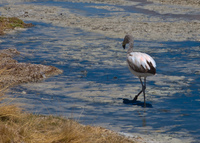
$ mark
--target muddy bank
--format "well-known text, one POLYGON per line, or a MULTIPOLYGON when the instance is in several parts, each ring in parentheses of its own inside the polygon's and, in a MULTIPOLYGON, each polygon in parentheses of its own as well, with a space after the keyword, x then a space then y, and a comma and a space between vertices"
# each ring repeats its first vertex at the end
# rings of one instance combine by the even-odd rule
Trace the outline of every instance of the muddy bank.
POLYGON ((22 83, 32 82, 36 82, 41 80, 47 77, 55 75, 62 73, 62 71, 52 66, 47 66, 39 64, 22 63, 18 63, 17 61, 13 59, 13 57, 20 54, 16 49, 7 49, 3 50, 0 50, 0 89, 2 94, 3 92, 3 91, 11 86, 13 86, 22 83))
MULTIPOLYGON (((118 11, 110 12, 108 17, 103 17, 95 16, 91 17, 81 14, 73 13, 67 8, 63 8, 56 6, 49 6, 33 5, 29 5, 11 5, 0 8, 0 11, 2 15, 19 17, 24 20, 41 21, 47 23, 51 23, 54 25, 64 27, 70 27, 79 28, 87 31, 100 33, 106 36, 118 38, 123 38, 125 34, 130 34, 134 35, 135 39, 142 40, 157 40, 166 41, 170 40, 177 41, 189 40, 196 41, 200 41, 200 20, 190 20, 190 21, 182 19, 174 18, 169 17, 164 19, 162 17, 152 16, 147 15, 139 13, 132 13, 121 10, 120 12, 118 11)), ((146 5, 145 7, 151 8, 150 6, 146 5)), ((112 6, 112 10, 116 6, 112 6)), ((97 7, 98 9, 101 7, 97 7)), ((135 5, 135 3, 132 4, 135 5)))

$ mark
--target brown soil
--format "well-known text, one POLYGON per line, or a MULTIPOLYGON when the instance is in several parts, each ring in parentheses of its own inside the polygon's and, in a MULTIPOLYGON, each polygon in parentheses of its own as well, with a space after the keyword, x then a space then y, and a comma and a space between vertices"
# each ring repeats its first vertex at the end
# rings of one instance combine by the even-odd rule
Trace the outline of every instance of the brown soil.
POLYGON ((21 63, 19 63, 11 57, 20 54, 16 49, 6 49, 4 50, 0 50, 0 88, 2 92, 10 86, 11 86, 22 83, 32 82, 36 82, 41 80, 45 78, 50 76, 55 75, 62 73, 62 70, 60 70, 55 67, 51 66, 47 66, 39 64, 21 63))

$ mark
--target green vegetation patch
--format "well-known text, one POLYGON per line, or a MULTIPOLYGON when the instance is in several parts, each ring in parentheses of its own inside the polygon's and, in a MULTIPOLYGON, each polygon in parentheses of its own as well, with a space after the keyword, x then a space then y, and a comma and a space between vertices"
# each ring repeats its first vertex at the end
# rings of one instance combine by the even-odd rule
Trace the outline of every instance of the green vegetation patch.
POLYGON ((0 35, 4 35, 6 30, 11 30, 17 28, 15 27, 24 28, 28 28, 33 26, 33 24, 31 23, 25 24, 27 23, 25 23, 20 19, 16 17, 4 17, 0 16, 0 35))

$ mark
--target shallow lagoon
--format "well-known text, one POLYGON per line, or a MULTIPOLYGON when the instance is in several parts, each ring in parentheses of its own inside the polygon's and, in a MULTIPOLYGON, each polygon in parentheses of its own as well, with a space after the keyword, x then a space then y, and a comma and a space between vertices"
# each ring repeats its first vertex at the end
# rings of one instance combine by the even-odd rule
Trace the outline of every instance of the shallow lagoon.
MULTIPOLYGON (((157 76, 147 78, 147 102, 152 105, 152 108, 145 108, 124 104, 122 98, 126 98, 130 99, 141 89, 139 80, 130 73, 126 65, 126 51, 121 46, 122 39, 110 38, 96 33, 88 32, 78 29, 58 27, 48 24, 31 21, 36 26, 25 31, 21 31, 1 37, 1 48, 14 47, 21 52, 20 56, 15 58, 20 62, 28 62, 55 66, 63 70, 63 74, 46 79, 39 83, 31 83, 25 84, 12 88, 7 94, 12 100, 14 97, 13 103, 19 104, 28 110, 35 113, 60 115, 75 119, 84 124, 95 125, 99 125, 119 132, 132 133, 136 132, 144 134, 154 134, 163 133, 167 134, 171 137, 186 138, 194 138, 192 140, 197 142, 200 138, 200 128, 199 121, 200 117, 199 113, 200 101, 199 96, 200 88, 200 60, 199 56, 200 52, 199 42, 189 41, 183 41, 179 42, 171 41, 166 42, 158 41, 135 41, 135 50, 145 52, 151 55, 157 63, 157 76)), ((143 100, 142 95, 139 100, 143 100)))

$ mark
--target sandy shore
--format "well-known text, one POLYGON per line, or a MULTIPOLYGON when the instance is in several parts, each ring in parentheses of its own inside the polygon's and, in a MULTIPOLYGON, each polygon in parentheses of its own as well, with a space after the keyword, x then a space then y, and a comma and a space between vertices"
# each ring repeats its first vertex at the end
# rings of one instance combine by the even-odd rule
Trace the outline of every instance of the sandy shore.
MULTIPOLYGON (((129 13, 123 9, 124 7, 119 8, 119 7, 112 5, 111 9, 104 7, 98 7, 94 6, 94 8, 103 9, 108 9, 113 12, 107 17, 101 17, 97 16, 93 17, 90 17, 75 13, 73 13, 68 9, 54 6, 28 5, 9 5, 0 8, 1 15, 11 16, 15 16, 20 18, 24 20, 39 21, 50 23, 57 26, 79 28, 87 31, 100 33, 106 36, 118 38, 123 38, 125 34, 130 34, 134 35, 135 39, 142 40, 155 40, 166 41, 170 40, 175 41, 181 41, 185 40, 200 41, 200 22, 198 18, 193 20, 184 19, 184 17, 180 18, 177 14, 191 14, 192 10, 194 12, 192 14, 199 14, 199 8, 187 7, 182 6, 180 10, 180 6, 176 7, 172 7, 171 5, 167 5, 147 4, 146 5, 135 2, 122 3, 120 0, 114 3, 121 6, 124 5, 132 5, 134 10, 134 7, 160 13, 159 16, 150 15, 139 13, 129 13), (167 14, 165 13, 174 15, 177 17, 168 17, 164 18, 161 14, 167 14), (118 9, 118 11, 114 10, 118 9)), ((87 2, 93 2, 92 0, 87 2)))
POLYGON ((148 0, 148 1, 164 4, 169 4, 178 5, 187 6, 200 7, 200 0, 188 0, 190 1, 186 0, 148 0))

